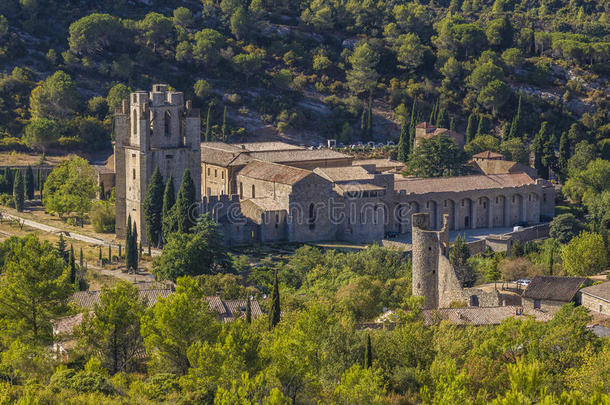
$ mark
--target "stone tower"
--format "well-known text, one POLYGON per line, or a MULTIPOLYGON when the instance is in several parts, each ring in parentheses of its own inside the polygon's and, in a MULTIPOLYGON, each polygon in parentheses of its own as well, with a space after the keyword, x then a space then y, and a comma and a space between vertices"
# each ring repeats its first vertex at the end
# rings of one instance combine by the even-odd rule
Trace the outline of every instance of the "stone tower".
POLYGON ((412 294, 415 296, 423 296, 425 299, 425 309, 437 308, 439 305, 439 282, 443 282, 443 274, 439 274, 442 266, 439 266, 440 262, 448 262, 449 242, 448 219, 448 215, 444 216, 443 227, 441 231, 437 231, 429 230, 430 224, 430 218, 429 213, 417 213, 412 215, 412 294))
POLYGON ((139 236, 145 244, 145 236, 143 204, 148 183, 154 169, 158 167, 165 182, 171 173, 174 180, 174 189, 177 194, 184 171, 189 169, 194 182, 198 201, 200 201, 201 169, 200 138, 200 113, 198 109, 193 109, 190 101, 184 101, 184 93, 168 90, 168 84, 154 84, 152 92, 140 91, 131 93, 129 101, 124 100, 121 107, 114 112, 114 131, 115 137, 114 150, 116 177, 116 237, 125 238, 127 216, 135 221, 139 236))

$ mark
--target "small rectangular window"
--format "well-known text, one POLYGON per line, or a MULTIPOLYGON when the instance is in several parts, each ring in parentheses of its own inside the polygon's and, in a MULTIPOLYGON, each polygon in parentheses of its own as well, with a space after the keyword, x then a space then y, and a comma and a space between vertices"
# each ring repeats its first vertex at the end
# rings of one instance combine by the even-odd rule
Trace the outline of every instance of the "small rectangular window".
POLYGON ((534 300, 534 309, 539 309, 541 308, 541 304, 540 300, 534 300))
POLYGON ((214 177, 218 177, 217 174, 217 169, 215 169, 215 170, 214 174, 215 172, 214 177))
POLYGON ((225 179, 225 173, 223 170, 221 173, 221 178, 224 179, 225 179))
POLYGON ((211 172, 211 170, 208 166, 207 171, 207 175, 210 176, 211 172))
POLYGON ((465 200, 461 200, 461 205, 463 208, 465 204, 465 200))

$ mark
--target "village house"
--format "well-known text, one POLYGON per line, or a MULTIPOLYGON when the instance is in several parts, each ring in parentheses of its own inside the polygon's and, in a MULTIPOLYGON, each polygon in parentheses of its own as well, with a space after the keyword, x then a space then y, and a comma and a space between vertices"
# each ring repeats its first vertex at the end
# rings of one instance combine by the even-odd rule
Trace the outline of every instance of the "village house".
POLYGON ((582 306, 587 308, 592 312, 610 316, 610 282, 603 282, 603 283, 583 288, 580 291, 580 302, 582 306))
POLYGON ((523 307, 529 310, 535 309, 553 313, 557 312, 561 306, 569 303, 580 304, 579 291, 588 280, 584 277, 539 276, 535 276, 522 294, 522 303, 523 307))

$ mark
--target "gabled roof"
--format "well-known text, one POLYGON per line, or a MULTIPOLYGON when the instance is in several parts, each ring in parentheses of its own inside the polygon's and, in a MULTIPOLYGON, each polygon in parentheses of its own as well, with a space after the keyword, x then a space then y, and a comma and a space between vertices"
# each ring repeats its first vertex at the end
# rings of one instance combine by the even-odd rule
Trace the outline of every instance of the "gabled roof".
POLYGON ((491 159, 495 158, 498 159, 503 159, 505 155, 488 150, 484 151, 476 154, 472 156, 474 158, 487 159, 491 159))
POLYGON ((525 173, 529 175, 533 179, 538 177, 535 169, 517 162, 503 160, 487 159, 480 160, 472 160, 470 163, 484 174, 490 175, 494 174, 525 173))
POLYGON ((394 187, 397 192, 404 190, 408 193, 424 194, 438 192, 458 192, 505 188, 511 188, 529 185, 536 184, 535 180, 525 173, 512 173, 510 174, 486 175, 478 175, 451 177, 425 178, 396 178, 394 187))
POLYGON ((435 126, 425 121, 416 125, 416 128, 427 128, 425 129, 431 128, 435 128, 435 126))
POLYGON ((603 283, 584 288, 580 290, 581 293, 609 302, 610 302, 610 282, 603 282, 603 283))
POLYGON ((479 307, 451 308, 424 310, 422 312, 425 322, 429 325, 441 320, 445 320, 458 325, 471 325, 478 326, 499 324, 504 320, 512 317, 517 318, 523 318, 526 316, 532 316, 539 321, 549 321, 553 316, 541 311, 531 310, 527 310, 520 306, 502 306, 498 307, 479 307))
POLYGON ((570 277, 548 276, 536 276, 531 281, 522 296, 526 298, 537 300, 548 300, 566 302, 570 302, 576 295, 583 284, 587 279, 583 277, 570 277))
POLYGON ((359 180, 371 180, 375 178, 374 174, 372 174, 363 167, 361 166, 348 166, 344 167, 331 167, 315 168, 313 172, 332 182, 358 181, 359 180))
POLYGON ((302 146, 295 145, 282 142, 269 141, 271 142, 254 142, 248 143, 234 144, 235 146, 243 148, 250 152, 271 151, 294 150, 301 150, 306 149, 302 146))
MULTIPOLYGON (((80 291, 73 294, 70 299, 71 302, 81 307, 88 308, 93 308, 95 304, 100 304, 100 295, 101 291, 97 290, 95 291, 80 291)), ((175 291, 168 288, 166 289, 139 289, 140 299, 149 307, 153 306, 157 301, 159 297, 166 298, 175 291)))
POLYGON ((250 152, 250 154, 253 158, 276 163, 283 163, 290 164, 296 162, 326 160, 351 159, 351 156, 329 149, 317 149, 313 150, 307 149, 300 149, 298 150, 263 151, 257 152, 250 152))
MULTIPOLYGON (((205 298, 209 305, 211 311, 216 312, 218 318, 225 322, 229 322, 234 319, 245 317, 247 303, 245 299, 239 300, 223 300, 217 296, 210 296, 205 298)), ((250 300, 252 318, 254 319, 263 315, 262 311, 257 300, 250 300)))
POLYGON ((227 167, 233 165, 236 160, 241 156, 246 155, 246 151, 242 151, 237 148, 234 148, 227 144, 215 143, 212 144, 208 143, 203 143, 201 147, 201 159, 203 163, 205 163, 223 167, 227 167), (224 147, 225 144, 228 147, 224 147))
POLYGON ((255 179, 278 183, 292 185, 308 176, 313 174, 313 172, 308 170, 293 167, 259 160, 253 160, 246 165, 238 174, 239 175, 255 179))

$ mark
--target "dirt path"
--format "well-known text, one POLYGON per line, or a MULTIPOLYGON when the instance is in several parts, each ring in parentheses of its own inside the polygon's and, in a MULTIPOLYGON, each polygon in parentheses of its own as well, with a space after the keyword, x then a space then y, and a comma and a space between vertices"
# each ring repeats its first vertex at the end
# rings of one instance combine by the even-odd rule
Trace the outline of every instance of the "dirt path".
MULTIPOLYGON (((17 221, 23 225, 46 232, 56 234, 62 233, 65 237, 94 245, 105 246, 111 246, 117 249, 119 248, 119 244, 105 239, 89 236, 69 231, 28 219, 12 214, 0 211, 0 215, 2 219, 8 219, 17 221)), ((157 249, 151 249, 152 256, 158 256, 161 254, 161 250, 157 249)))

